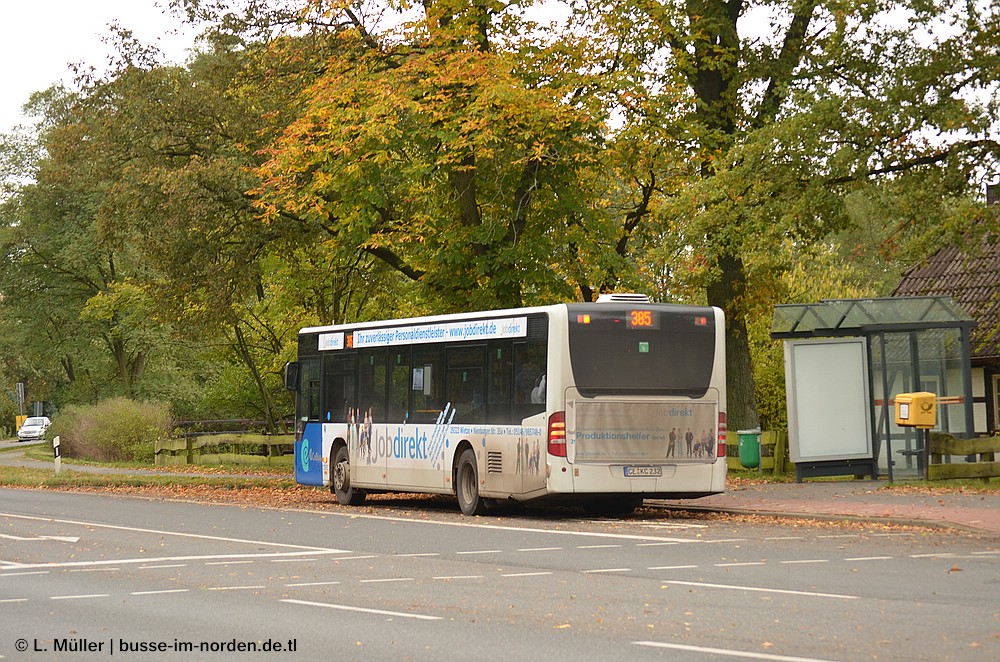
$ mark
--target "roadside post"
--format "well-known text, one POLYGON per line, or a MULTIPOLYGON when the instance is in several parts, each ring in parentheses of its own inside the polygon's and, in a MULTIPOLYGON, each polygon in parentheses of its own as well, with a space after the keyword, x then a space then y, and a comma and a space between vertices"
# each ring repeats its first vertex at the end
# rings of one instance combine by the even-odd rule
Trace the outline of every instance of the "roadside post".
POLYGON ((55 473, 59 475, 61 467, 60 446, 60 437, 56 435, 53 439, 53 449, 54 465, 55 473))

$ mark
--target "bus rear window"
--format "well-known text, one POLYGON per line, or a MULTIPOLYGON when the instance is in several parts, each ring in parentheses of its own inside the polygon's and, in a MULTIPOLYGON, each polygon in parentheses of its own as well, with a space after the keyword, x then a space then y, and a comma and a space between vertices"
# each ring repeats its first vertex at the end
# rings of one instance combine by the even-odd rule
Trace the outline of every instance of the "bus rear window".
POLYGON ((715 363, 716 328, 714 311, 708 307, 663 305, 576 304, 569 306, 569 345, 571 364, 577 388, 584 397, 604 395, 680 395, 692 397, 703 397, 709 387, 715 363))

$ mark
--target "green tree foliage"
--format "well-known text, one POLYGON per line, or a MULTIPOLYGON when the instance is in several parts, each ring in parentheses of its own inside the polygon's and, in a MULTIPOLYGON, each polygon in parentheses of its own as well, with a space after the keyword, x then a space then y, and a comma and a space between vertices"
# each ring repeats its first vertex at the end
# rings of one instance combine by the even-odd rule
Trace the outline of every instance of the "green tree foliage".
MULTIPOLYGON (((14 329, 23 331, 33 367, 58 359, 63 370, 55 380, 69 399, 89 401, 114 392, 170 398, 179 413, 251 416, 276 421, 281 415, 274 399, 288 397, 280 387, 280 365, 294 353, 294 334, 299 325, 331 319, 333 307, 351 305, 340 293, 357 279, 334 280, 340 267, 332 268, 323 243, 304 233, 280 235, 257 219, 248 192, 256 182, 248 171, 258 160, 256 152, 293 105, 289 103, 322 52, 313 39, 281 39, 255 48, 221 42, 183 67, 157 66, 147 51, 124 39, 120 46, 122 63, 107 77, 82 79, 79 93, 50 92, 40 105, 47 122, 40 137, 45 156, 36 163, 32 178, 6 205, 4 238, 11 266, 2 273, 4 302, 14 329), (254 406, 211 412, 198 405, 193 383, 220 378, 229 362, 242 366, 255 390, 254 406), (319 293, 316 298, 282 293, 285 286, 319 293), (275 251, 297 259, 291 269, 275 251)), ((350 268, 363 274, 367 266, 354 259, 350 268)), ((243 397, 215 398, 215 402, 247 402, 243 397)))

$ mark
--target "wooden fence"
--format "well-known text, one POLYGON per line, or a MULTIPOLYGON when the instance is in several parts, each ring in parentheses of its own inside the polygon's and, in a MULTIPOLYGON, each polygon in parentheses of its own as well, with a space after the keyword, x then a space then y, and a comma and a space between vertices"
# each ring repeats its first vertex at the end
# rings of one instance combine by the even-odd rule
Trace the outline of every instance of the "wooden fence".
POLYGON ((965 439, 959 439, 943 433, 931 432, 929 442, 929 461, 926 467, 926 476, 928 480, 960 478, 981 478, 987 481, 991 477, 1000 477, 1000 462, 996 461, 996 454, 1000 452, 1000 436, 965 439), (955 462, 944 462, 946 456, 960 456, 962 460, 955 462), (973 457, 976 461, 968 461, 973 457))
POLYGON ((293 435, 274 435, 234 433, 223 433, 168 439, 156 442, 154 449, 156 466, 169 466, 190 464, 205 465, 232 464, 258 464, 262 462, 275 466, 286 465, 292 467, 292 448, 294 440, 293 435))

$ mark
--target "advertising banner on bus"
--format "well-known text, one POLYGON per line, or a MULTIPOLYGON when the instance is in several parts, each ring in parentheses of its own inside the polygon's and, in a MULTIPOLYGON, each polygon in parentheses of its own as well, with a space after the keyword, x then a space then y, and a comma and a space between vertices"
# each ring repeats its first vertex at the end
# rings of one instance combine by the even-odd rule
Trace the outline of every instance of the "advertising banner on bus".
POLYGON ((717 443, 718 405, 713 402, 586 401, 578 400, 572 408, 568 408, 568 441, 575 451, 574 460, 581 462, 657 462, 679 460, 715 460, 717 443))
POLYGON ((321 351, 421 344, 434 343, 476 341, 509 338, 524 338, 527 334, 527 317, 513 317, 491 319, 436 323, 387 328, 357 329, 351 333, 335 332, 319 334, 318 349, 321 351))

